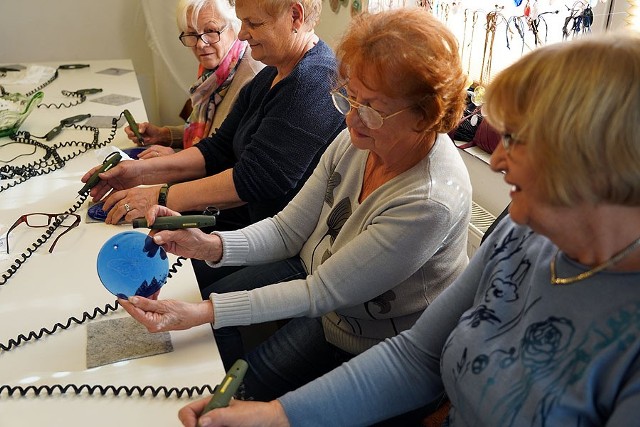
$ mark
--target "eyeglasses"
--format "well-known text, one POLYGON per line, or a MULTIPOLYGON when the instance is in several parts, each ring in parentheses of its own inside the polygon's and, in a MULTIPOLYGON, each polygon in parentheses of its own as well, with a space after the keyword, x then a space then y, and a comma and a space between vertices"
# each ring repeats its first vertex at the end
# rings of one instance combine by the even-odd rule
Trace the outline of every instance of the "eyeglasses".
POLYGON ((61 237, 73 228, 77 227, 80 223, 81 217, 76 214, 60 213, 56 214, 40 213, 32 213, 30 214, 22 215, 9 229, 6 234, 6 241, 7 253, 9 253, 9 239, 8 239, 10 232, 23 222, 27 224, 27 226, 35 228, 48 227, 54 226, 52 230, 59 226, 66 228, 53 242, 48 253, 52 253, 57 242, 61 237))
POLYGON ((198 40, 200 40, 207 45, 211 45, 219 42, 221 38, 221 33, 225 31, 228 27, 224 27, 224 28, 218 31, 206 31, 203 33, 197 34, 192 34, 181 32, 179 38, 182 44, 186 47, 193 47, 197 45, 198 40))
POLYGON ((501 139, 502 145, 506 152, 509 152, 514 145, 520 144, 524 144, 524 141, 518 139, 515 135, 508 133, 504 133, 502 134, 501 135, 501 139))
POLYGON ((386 116, 383 115, 371 107, 361 104, 356 101, 349 98, 344 95, 339 91, 344 85, 342 87, 331 92, 331 94, 334 105, 339 112, 346 115, 350 112, 352 108, 355 108, 360 119, 367 128, 374 130, 381 128, 385 120, 393 117, 413 107, 411 106, 407 107, 401 110, 386 116))

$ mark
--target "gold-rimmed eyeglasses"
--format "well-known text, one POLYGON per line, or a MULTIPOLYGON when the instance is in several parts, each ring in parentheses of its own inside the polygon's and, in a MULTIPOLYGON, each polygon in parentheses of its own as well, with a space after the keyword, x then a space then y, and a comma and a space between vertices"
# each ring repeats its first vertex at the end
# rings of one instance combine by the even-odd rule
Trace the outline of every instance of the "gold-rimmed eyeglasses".
POLYGON ((23 222, 27 224, 27 226, 34 228, 57 226, 62 227, 66 229, 53 241, 48 253, 52 253, 57 242, 61 237, 73 228, 77 227, 80 223, 81 218, 78 214, 60 213, 55 214, 43 213, 29 213, 21 216, 8 230, 6 234, 6 245, 7 253, 9 253, 9 236, 10 232, 23 222))
POLYGON ((182 44, 186 47, 193 47, 197 45, 198 40, 200 40, 207 45, 211 45, 219 42, 221 38, 221 33, 225 31, 228 27, 225 27, 220 30, 208 30, 200 34, 196 33, 189 33, 181 32, 179 38, 182 44))
POLYGON ((501 135, 501 139, 502 145, 506 152, 509 152, 514 145, 523 144, 525 142, 517 138, 514 134, 508 133, 504 133, 502 134, 501 135))
POLYGON ((344 85, 339 88, 331 92, 331 94, 334 105, 339 112, 345 115, 347 115, 353 107, 357 112, 360 119, 367 128, 374 130, 381 128, 385 120, 389 119, 413 107, 409 106, 389 115, 384 116, 379 112, 369 106, 364 105, 346 96, 339 91, 346 85, 344 85))

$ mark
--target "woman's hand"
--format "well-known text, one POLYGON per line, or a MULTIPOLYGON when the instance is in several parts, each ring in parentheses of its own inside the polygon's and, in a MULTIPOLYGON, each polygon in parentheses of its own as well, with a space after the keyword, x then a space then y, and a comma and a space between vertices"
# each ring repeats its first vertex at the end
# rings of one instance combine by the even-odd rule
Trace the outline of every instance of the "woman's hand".
POLYGON ((179 411, 178 416, 184 427, 288 427, 289 423, 285 413, 280 403, 276 400, 269 402, 256 402, 232 400, 228 407, 215 409, 200 417, 200 415, 210 398, 206 398, 192 403, 184 407, 179 411))
POLYGON ((171 137, 169 129, 166 127, 159 127, 147 122, 137 123, 140 135, 143 137, 144 142, 140 143, 135 135, 129 126, 125 126, 124 130, 128 138, 137 145, 142 146, 156 145, 169 146, 171 143, 171 137))
POLYGON ((142 160, 147 159, 175 154, 174 148, 164 146, 156 145, 152 145, 140 153, 139 153, 137 157, 142 160))
POLYGON ((119 299, 118 301, 123 308, 135 319, 147 328, 148 332, 160 332, 176 330, 183 330, 187 329, 214 321, 213 305, 209 300, 198 303, 190 303, 174 300, 156 300, 137 296, 133 296, 129 300, 119 299))
POLYGON ((138 187, 114 192, 104 201, 103 210, 108 213, 104 223, 109 224, 117 224, 123 219, 130 223, 133 219, 145 216, 145 213, 154 205, 158 203, 158 198, 161 186, 154 186, 152 187, 138 187))
MULTIPOLYGON (((219 236, 205 233, 199 229, 195 228, 187 228, 189 229, 172 230, 165 230, 150 233, 155 243, 161 246, 168 252, 180 256, 215 262, 221 261, 222 253, 222 242, 219 236)), ((154 205, 146 212, 145 216, 149 225, 152 225, 157 217, 164 216, 176 216, 181 214, 163 206, 154 205)))
MULTIPOLYGON (((90 191, 93 201, 100 201, 110 190, 121 190, 131 188, 142 184, 140 177, 142 176, 142 167, 141 162, 130 160, 118 162, 118 164, 107 171, 99 174, 100 180, 90 191)), ((81 179, 83 183, 87 182, 95 171, 102 167, 102 164, 91 168, 81 179)))

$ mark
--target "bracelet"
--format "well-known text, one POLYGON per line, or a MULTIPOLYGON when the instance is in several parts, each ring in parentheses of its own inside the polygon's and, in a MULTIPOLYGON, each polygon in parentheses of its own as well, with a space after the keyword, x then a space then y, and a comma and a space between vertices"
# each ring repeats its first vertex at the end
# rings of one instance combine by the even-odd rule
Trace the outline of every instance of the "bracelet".
POLYGON ((170 186, 170 184, 166 184, 161 187, 158 198, 158 205, 165 206, 166 206, 168 193, 170 186))

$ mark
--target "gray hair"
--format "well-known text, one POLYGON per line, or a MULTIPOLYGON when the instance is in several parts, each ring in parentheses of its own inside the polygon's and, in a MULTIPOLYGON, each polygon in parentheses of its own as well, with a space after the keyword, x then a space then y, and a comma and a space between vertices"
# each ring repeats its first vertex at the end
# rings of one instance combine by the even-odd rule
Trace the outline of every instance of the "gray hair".
MULTIPOLYGON (((180 0, 177 5, 176 12, 177 25, 180 31, 187 31, 189 25, 197 30, 197 20, 200 13, 203 8, 210 8, 216 12, 216 15, 223 19, 227 25, 232 27, 236 34, 239 32, 241 24, 235 13, 235 9, 230 0, 180 0), (187 21, 189 13, 191 11, 191 18, 190 22, 187 21)), ((200 32, 202 29, 198 29, 200 32)))

